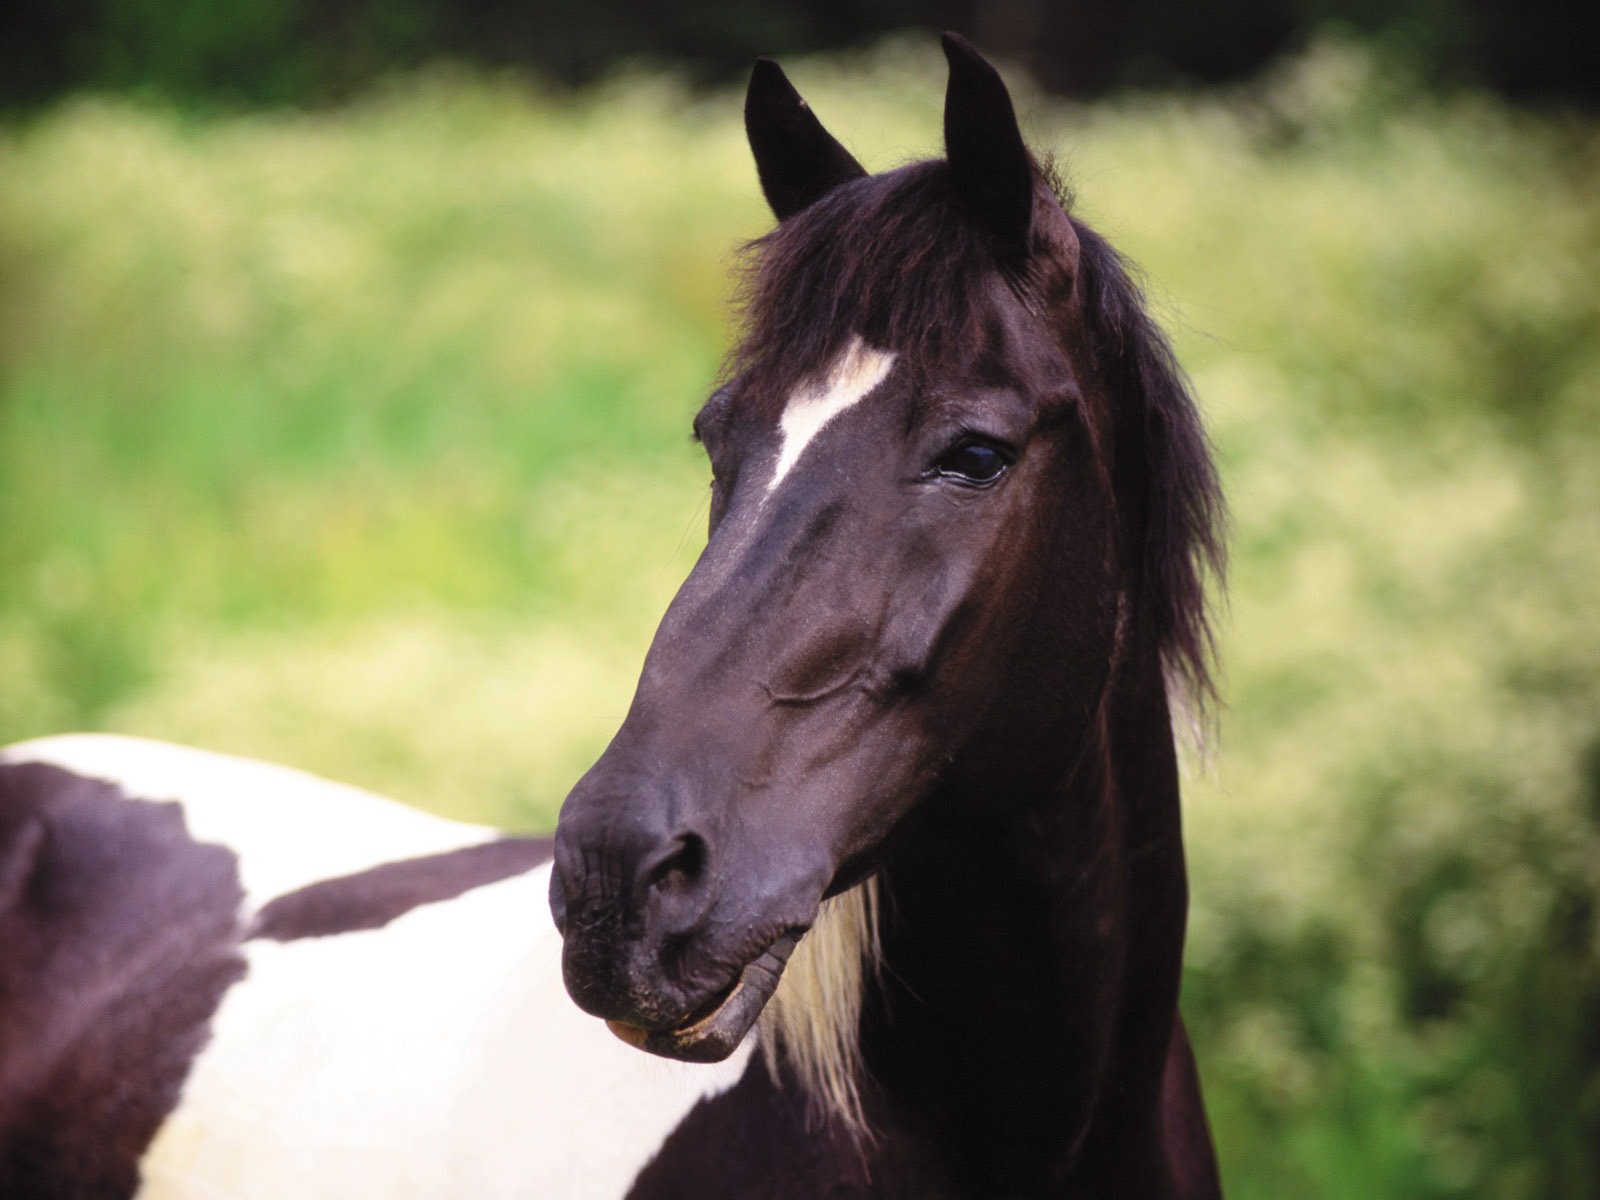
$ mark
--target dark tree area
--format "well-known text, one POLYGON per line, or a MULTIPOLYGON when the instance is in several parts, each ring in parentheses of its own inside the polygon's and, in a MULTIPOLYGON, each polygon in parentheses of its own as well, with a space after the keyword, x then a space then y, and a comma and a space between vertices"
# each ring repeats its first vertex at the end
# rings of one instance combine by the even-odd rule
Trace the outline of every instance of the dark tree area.
POLYGON ((11 0, 0 17, 0 106, 25 109, 80 87, 151 90, 182 99, 244 104, 311 103, 337 98, 386 71, 438 57, 527 68, 561 82, 582 83, 632 59, 675 65, 700 81, 719 82, 744 72, 752 57, 851 47, 896 30, 953 28, 965 32, 989 52, 1025 64, 1050 91, 1091 98, 1120 88, 1204 85, 1243 79, 1327 27, 1375 40, 1407 61, 1421 78, 1435 84, 1489 87, 1514 100, 1595 108, 1600 101, 1600 72, 1594 69, 1578 0, 1117 0, 794 0, 758 5, 732 0, 229 0, 11 0))

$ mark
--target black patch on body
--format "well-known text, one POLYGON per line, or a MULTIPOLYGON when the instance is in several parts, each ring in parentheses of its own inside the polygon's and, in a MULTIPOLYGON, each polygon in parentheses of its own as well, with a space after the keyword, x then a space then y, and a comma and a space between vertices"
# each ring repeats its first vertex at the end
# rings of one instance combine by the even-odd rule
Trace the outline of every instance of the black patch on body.
POLYGON ((176 1101, 191 1064, 208 1037, 208 1024, 224 994, 246 971, 238 946, 238 915, 243 896, 234 853, 190 838, 179 805, 130 799, 117 787, 43 763, 0 764, 0 1196, 31 1200, 97 1200, 132 1196, 140 1184, 138 1162, 176 1101))
POLYGON ((248 937, 282 941, 377 929, 421 905, 455 898, 471 890, 527 872, 552 857, 550 838, 506 838, 435 855, 383 864, 358 873, 314 883, 269 901, 260 911, 249 930, 248 937))

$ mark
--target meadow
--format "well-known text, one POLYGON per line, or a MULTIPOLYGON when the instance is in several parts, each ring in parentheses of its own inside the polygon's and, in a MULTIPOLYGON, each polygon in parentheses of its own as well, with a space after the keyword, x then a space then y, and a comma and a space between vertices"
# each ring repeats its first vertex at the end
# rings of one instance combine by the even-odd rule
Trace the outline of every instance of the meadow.
MULTIPOLYGON (((85 95, 0 129, 0 741, 76 727, 140 733, 286 761, 456 816, 541 829, 620 720, 655 621, 703 542, 708 473, 687 432, 730 334, 729 277, 740 243, 767 227, 732 92, 691 92, 665 75, 623 76, 578 93, 442 69, 403 78, 330 112, 203 113, 85 95)), ((1270 79, 1229 94, 1066 106, 1017 88, 1032 139, 1058 151, 1086 218, 1141 264, 1205 406, 1233 508, 1232 573, 1220 634, 1225 701, 1185 783, 1194 901, 1185 998, 1232 1197, 1573 1199, 1600 1196, 1600 210, 1600 127, 1577 118, 1533 117, 1476 97, 1428 98, 1347 47, 1325 44, 1270 79)), ((938 146, 943 65, 922 46, 891 45, 865 56, 789 64, 813 105, 868 165, 881 169, 938 146)))

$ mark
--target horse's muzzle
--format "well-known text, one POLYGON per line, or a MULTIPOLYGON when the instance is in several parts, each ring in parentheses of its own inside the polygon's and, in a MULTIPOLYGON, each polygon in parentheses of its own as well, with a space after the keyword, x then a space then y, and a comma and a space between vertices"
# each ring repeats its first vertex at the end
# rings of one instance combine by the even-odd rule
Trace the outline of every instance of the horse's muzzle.
POLYGON ((648 1029, 619 1020, 607 1020, 607 1025, 616 1036, 633 1047, 665 1057, 692 1062, 716 1062, 727 1058, 742 1042, 777 987, 781 974, 802 933, 792 932, 779 937, 740 973, 731 986, 679 1027, 664 1030, 648 1029))

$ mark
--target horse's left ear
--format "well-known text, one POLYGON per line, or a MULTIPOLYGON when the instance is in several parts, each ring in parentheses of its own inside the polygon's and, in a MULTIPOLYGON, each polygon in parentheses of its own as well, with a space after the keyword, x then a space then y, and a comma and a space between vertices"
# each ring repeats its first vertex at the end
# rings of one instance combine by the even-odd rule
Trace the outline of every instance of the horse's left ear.
POLYGON ((957 200, 974 220, 989 233, 1002 257, 1025 258, 1031 248, 1034 217, 1035 165, 1022 137, 1010 95, 997 70, 964 37, 948 32, 941 40, 950 68, 944 116, 945 142, 952 184, 957 200))
POLYGON ((747 136, 753 153, 762 189, 776 217, 782 221, 811 204, 841 184, 867 175, 865 169, 826 129, 774 61, 764 58, 757 60, 748 87, 744 113, 747 136))

